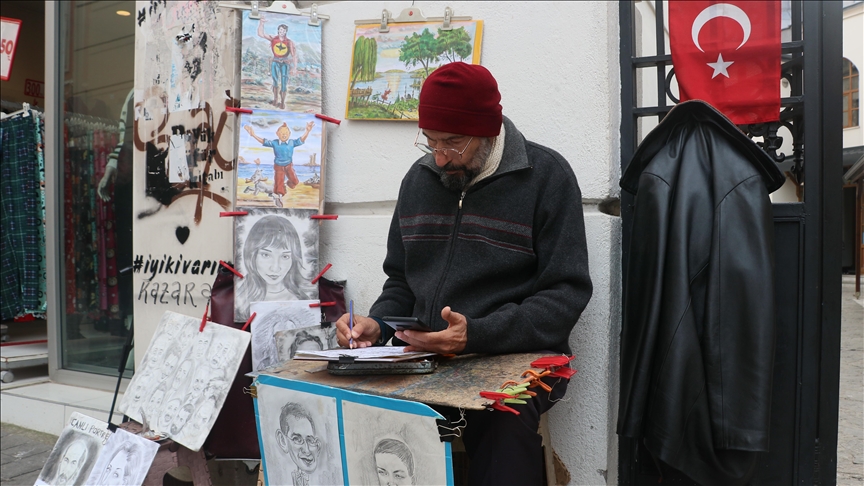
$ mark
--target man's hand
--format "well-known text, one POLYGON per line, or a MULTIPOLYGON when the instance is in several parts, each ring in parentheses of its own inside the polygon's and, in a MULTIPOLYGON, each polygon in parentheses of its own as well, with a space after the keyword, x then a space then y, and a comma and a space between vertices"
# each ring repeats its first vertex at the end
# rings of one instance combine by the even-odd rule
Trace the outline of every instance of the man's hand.
POLYGON ((253 126, 247 124, 242 127, 251 135, 254 135, 254 131, 252 127, 253 126))
POLYGON ((371 346, 379 339, 381 334, 379 326, 375 320, 368 317, 354 315, 353 324, 353 335, 349 327, 349 315, 347 312, 336 321, 336 333, 338 344, 342 347, 349 347, 349 339, 353 339, 353 343, 352 348, 362 348, 371 346))
POLYGON ((114 180, 117 170, 117 169, 109 165, 105 167, 105 172, 98 185, 97 192, 100 198, 104 201, 110 201, 111 195, 109 192, 109 186, 114 180))
POLYGON ((448 306, 442 309, 441 315, 449 324, 447 329, 437 332, 427 332, 407 330, 397 332, 395 336, 410 345, 403 349, 407 352, 414 351, 435 352, 441 354, 456 354, 464 350, 467 344, 467 320, 465 316, 454 311, 448 306))

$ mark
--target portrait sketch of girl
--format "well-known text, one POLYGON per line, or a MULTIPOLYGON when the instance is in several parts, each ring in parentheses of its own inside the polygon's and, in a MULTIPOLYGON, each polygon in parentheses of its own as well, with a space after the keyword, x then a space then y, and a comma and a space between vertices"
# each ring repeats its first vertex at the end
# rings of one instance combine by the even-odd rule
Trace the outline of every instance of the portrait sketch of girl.
POLYGON ((110 485, 131 486, 141 485, 159 448, 159 444, 128 432, 119 428, 107 441, 97 459, 89 477, 84 484, 106 486, 110 485))
POLYGON ((410 485, 447 484, 447 458, 444 444, 440 440, 434 416, 424 416, 342 400, 343 420, 345 431, 345 453, 349 482, 353 484, 410 485))
POLYGON ((235 277, 235 321, 247 320, 250 313, 249 307, 252 302, 270 301, 314 300, 318 298, 318 288, 310 282, 318 272, 318 226, 310 217, 315 210, 250 208, 247 215, 236 220, 235 239, 235 252, 236 268, 245 278, 235 277))
POLYGON ((318 300, 299 300, 284 302, 253 302, 250 306, 250 312, 254 312, 256 316, 251 325, 252 342, 252 360, 253 370, 257 371, 280 364, 287 360, 280 357, 276 334, 283 331, 314 326, 320 327, 321 317, 320 309, 316 307, 309 307, 318 300))

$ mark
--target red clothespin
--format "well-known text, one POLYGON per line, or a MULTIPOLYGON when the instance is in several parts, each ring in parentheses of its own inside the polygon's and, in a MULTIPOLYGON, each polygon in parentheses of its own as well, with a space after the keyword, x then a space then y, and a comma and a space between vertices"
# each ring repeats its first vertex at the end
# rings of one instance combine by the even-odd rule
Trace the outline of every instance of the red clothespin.
POLYGON ((481 397, 494 400, 489 406, 496 410, 510 412, 520 416, 520 412, 504 404, 504 400, 514 398, 513 396, 505 393, 486 391, 480 391, 479 393, 481 397))
POLYGON ((325 121, 339 125, 341 124, 341 120, 336 119, 331 117, 320 114, 315 114, 315 117, 321 119, 325 121))
POLYGON ((257 313, 255 312, 253 312, 248 319, 244 325, 241 329, 241 331, 245 331, 249 326, 254 318, 256 317, 257 313))
POLYGON ((219 260, 219 264, 227 269, 233 273, 238 277, 242 279, 244 276, 233 268, 224 262, 225 261, 219 260))
POLYGON ((577 371, 569 367, 568 363, 573 360, 576 356, 569 356, 562 355, 558 356, 549 356, 540 358, 531 363, 531 366, 537 368, 543 368, 551 373, 547 376, 567 379, 569 380, 577 371))
POLYGON ((222 211, 224 212, 220 212, 220 217, 224 217, 243 216, 248 215, 248 211, 222 211))
POLYGON ((332 214, 317 214, 319 215, 314 215, 310 216, 310 219, 323 220, 334 220, 338 219, 338 215, 332 214))
POLYGON ((323 275, 326 272, 332 267, 332 264, 328 263, 316 277, 311 280, 311 284, 316 284, 318 281, 323 275))
POLYGON ((254 113, 252 109, 236 107, 227 107, 226 110, 227 111, 235 113, 241 113, 250 114, 254 113))
POLYGON ((337 302, 333 301, 327 301, 329 302, 324 302, 310 303, 309 306, 311 308, 324 307, 335 306, 337 302))
POLYGON ((209 304, 210 302, 208 298, 208 300, 205 309, 205 310, 199 330, 199 332, 203 332, 205 326, 207 321, 207 317, 209 312, 209 304))

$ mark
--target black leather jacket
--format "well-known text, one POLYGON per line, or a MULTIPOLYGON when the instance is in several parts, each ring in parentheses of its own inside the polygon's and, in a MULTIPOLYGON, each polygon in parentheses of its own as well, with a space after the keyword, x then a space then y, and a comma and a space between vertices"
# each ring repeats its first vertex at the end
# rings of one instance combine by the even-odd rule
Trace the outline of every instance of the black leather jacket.
POLYGON ((619 185, 635 197, 630 253, 625 268, 621 346, 621 388, 618 424, 619 435, 641 439, 651 454, 702 484, 731 484, 746 481, 755 463, 756 451, 768 451, 775 336, 774 287, 774 245, 772 209, 768 194, 781 186, 785 180, 773 161, 726 118, 703 101, 690 101, 676 106, 639 146, 619 185))

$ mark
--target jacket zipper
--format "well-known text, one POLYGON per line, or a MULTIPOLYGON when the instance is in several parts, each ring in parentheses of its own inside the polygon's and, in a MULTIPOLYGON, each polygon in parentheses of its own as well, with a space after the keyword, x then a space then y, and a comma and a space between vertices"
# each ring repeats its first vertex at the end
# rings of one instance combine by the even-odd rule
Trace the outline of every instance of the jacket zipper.
MULTIPOLYGON (((456 215, 454 225, 448 250, 447 259, 444 271, 436 289, 430 306, 430 314, 428 322, 429 323, 437 322, 435 306, 437 305, 438 300, 441 290, 449 272, 450 263, 453 255, 461 218, 462 204, 467 191, 463 191, 460 196, 456 215)), ((440 310, 437 315, 440 319, 440 310)))

